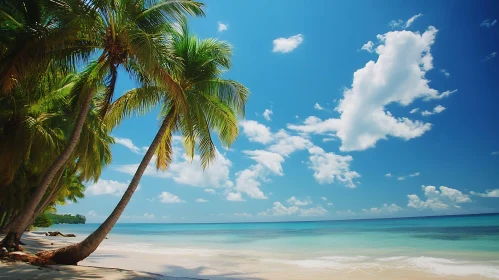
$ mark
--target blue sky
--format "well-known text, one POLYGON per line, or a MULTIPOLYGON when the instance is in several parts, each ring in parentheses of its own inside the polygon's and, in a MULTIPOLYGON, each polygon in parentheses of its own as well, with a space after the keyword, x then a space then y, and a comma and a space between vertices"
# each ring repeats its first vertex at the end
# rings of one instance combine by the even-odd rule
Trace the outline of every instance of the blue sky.
MULTIPOLYGON (((149 168, 120 222, 220 222, 342 219, 499 212, 499 170, 498 91, 499 11, 497 1, 481 1, 479 5, 471 1, 316 1, 228 1, 206 1, 206 18, 190 20, 190 29, 202 38, 213 37, 228 41, 234 46, 233 67, 225 76, 240 81, 251 90, 245 121, 241 120, 240 135, 228 151, 220 146, 218 160, 203 173, 196 158, 192 164, 187 161, 178 142, 174 142, 175 158, 170 170, 161 173, 149 168)), ((118 143, 112 147, 113 161, 104 171, 98 183, 87 183, 86 198, 79 203, 58 207, 60 213, 77 213, 86 215, 89 222, 101 222, 114 208, 158 128, 157 109, 148 115, 126 120, 112 133, 118 143)), ((122 74, 117 89, 117 96, 135 86, 122 74)))

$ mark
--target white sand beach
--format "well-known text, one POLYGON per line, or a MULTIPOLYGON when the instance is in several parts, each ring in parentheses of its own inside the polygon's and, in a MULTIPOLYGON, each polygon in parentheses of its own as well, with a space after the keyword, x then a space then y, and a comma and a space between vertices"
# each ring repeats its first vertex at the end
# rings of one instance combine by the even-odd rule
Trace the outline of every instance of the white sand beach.
MULTIPOLYGON (((149 252, 139 252, 128 249, 126 244, 119 248, 113 245, 107 239, 96 252, 77 266, 64 266, 60 265, 43 267, 39 267, 17 262, 17 263, 0 262, 0 279, 251 279, 255 280, 260 279, 356 279, 460 279, 464 280, 479 279, 495 279, 499 272, 487 267, 483 267, 482 275, 464 273, 464 268, 448 263, 448 271, 430 267, 416 266, 406 266, 394 265, 395 259, 389 259, 376 263, 360 258, 333 258, 302 259, 298 256, 288 259, 267 253, 263 253, 247 251, 212 251, 204 249, 184 248, 173 248, 167 251, 160 252, 153 250, 149 252)), ((25 249, 29 252, 36 252, 42 249, 56 248, 65 244, 79 240, 79 238, 67 238, 38 236, 31 234, 26 234, 23 240, 26 244, 25 249)))

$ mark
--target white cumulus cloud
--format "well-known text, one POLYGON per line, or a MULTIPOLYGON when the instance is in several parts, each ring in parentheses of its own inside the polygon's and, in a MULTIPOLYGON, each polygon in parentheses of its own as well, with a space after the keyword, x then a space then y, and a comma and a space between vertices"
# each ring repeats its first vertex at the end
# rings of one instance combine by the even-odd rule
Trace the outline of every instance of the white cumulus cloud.
POLYGON ((382 207, 373 207, 369 209, 362 209, 363 212, 368 213, 382 214, 383 213, 394 213, 403 210, 401 207, 395 204, 388 204, 384 203, 382 207))
POLYGON ((242 198, 241 193, 230 192, 226 195, 226 199, 229 201, 246 201, 242 198))
POLYGON ((209 201, 207 200, 202 198, 198 198, 197 197, 196 202, 201 203, 205 203, 209 201))
POLYGON ((331 152, 327 153, 322 149, 317 147, 309 149, 310 154, 310 163, 309 167, 314 171, 314 179, 320 184, 332 184, 335 180, 350 188, 355 188, 354 179, 361 177, 358 173, 350 170, 350 162, 353 160, 351 156, 345 156, 337 155, 331 152))
POLYGON ((181 203, 186 202, 182 200, 177 196, 171 193, 167 192, 162 192, 158 197, 162 203, 181 203))
POLYGON ((487 190, 483 193, 479 193, 472 191, 471 190, 470 194, 475 195, 482 197, 493 198, 499 198, 499 189, 495 189, 491 190, 487 190))
MULTIPOLYGON (((172 162, 165 171, 156 170, 155 165, 155 157, 150 162, 144 173, 145 176, 151 176, 163 178, 172 178, 176 183, 197 187, 212 187, 216 188, 233 186, 229 175, 231 163, 228 159, 217 150, 216 157, 205 170, 202 169, 200 155, 195 155, 193 159, 187 156, 183 150, 180 137, 174 137, 172 146, 173 148, 173 158, 172 162)), ((129 174, 134 176, 139 164, 133 164, 119 165, 112 167, 117 171, 129 174)))
POLYGON ((375 146, 378 140, 388 139, 388 136, 400 138, 407 140, 421 136, 431 128, 431 124, 405 117, 395 117, 385 109, 386 105, 397 103, 403 106, 407 106, 417 99, 422 99, 426 101, 434 99, 441 99, 450 95, 455 91, 448 91, 440 93, 429 86, 429 81, 425 77, 426 72, 433 68, 430 48, 434 42, 437 31, 434 27, 430 27, 422 34, 416 32, 406 31, 394 31, 378 36, 382 44, 376 48, 376 52, 379 56, 376 62, 370 61, 362 68, 354 73, 352 87, 344 90, 344 97, 339 103, 335 110, 341 114, 339 119, 334 118, 323 120, 314 116, 308 117, 302 125, 289 124, 287 128, 304 133, 313 133, 317 134, 334 133, 342 140, 340 151, 364 150, 375 146))
POLYGON ((273 52, 287 53, 291 52, 295 49, 303 42, 303 38, 302 34, 298 34, 287 38, 278 38, 274 40, 273 41, 273 52))
POLYGON ((108 180, 100 179, 99 181, 87 187, 85 193, 91 195, 110 195, 121 196, 125 191, 129 185, 129 183, 127 182, 121 182, 112 180, 108 180))
POLYGON ((319 205, 319 206, 314 207, 306 209, 300 209, 300 216, 323 216, 327 214, 329 212, 326 209, 319 205))
POLYGON ((296 196, 291 196, 287 201, 288 204, 298 206, 305 206, 311 204, 312 202, 309 196, 304 200, 300 200, 295 197, 296 196))
POLYGON ((272 135, 270 129, 270 128, 253 120, 244 120, 239 122, 243 129, 243 132, 248 138, 251 142, 255 142, 265 144, 269 143, 272 139, 272 135))
POLYGON ((427 200, 420 199, 416 194, 412 194, 408 195, 409 200, 407 206, 412 208, 419 209, 427 209, 438 210, 447 209, 451 207, 458 208, 462 207, 459 204, 472 202, 469 195, 465 194, 458 190, 444 186, 440 186, 439 190, 434 186, 424 186, 423 184, 422 189, 427 200))
POLYGON ((263 212, 258 213, 258 215, 263 216, 283 216, 295 214, 300 210, 300 208, 296 206, 292 206, 288 207, 284 206, 282 203, 278 202, 274 202, 273 207, 263 212))

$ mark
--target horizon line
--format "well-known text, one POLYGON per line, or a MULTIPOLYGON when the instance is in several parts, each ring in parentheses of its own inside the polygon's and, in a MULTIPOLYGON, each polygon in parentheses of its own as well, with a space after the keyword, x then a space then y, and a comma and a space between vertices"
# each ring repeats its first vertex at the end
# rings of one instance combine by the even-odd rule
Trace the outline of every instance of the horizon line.
MULTIPOLYGON (((499 215, 499 212, 483 212, 485 213, 462 214, 435 215, 417 216, 390 217, 374 218, 358 218, 348 219, 314 220, 301 220, 279 221, 253 221, 231 222, 117 222, 117 224, 241 224, 264 223, 302 223, 325 222, 330 222, 353 221, 380 220, 386 220, 409 219, 438 218, 462 217, 465 216, 486 216, 499 215)), ((88 224, 101 224, 104 222, 89 222, 88 224)))

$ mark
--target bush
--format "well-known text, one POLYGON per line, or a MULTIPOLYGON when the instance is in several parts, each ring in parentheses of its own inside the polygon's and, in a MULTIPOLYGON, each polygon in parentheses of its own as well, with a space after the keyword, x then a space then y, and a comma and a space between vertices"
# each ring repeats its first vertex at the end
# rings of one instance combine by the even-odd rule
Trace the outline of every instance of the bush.
POLYGON ((48 214, 44 213, 42 214, 36 218, 33 224, 34 227, 50 227, 53 223, 51 219, 49 218, 48 214))

